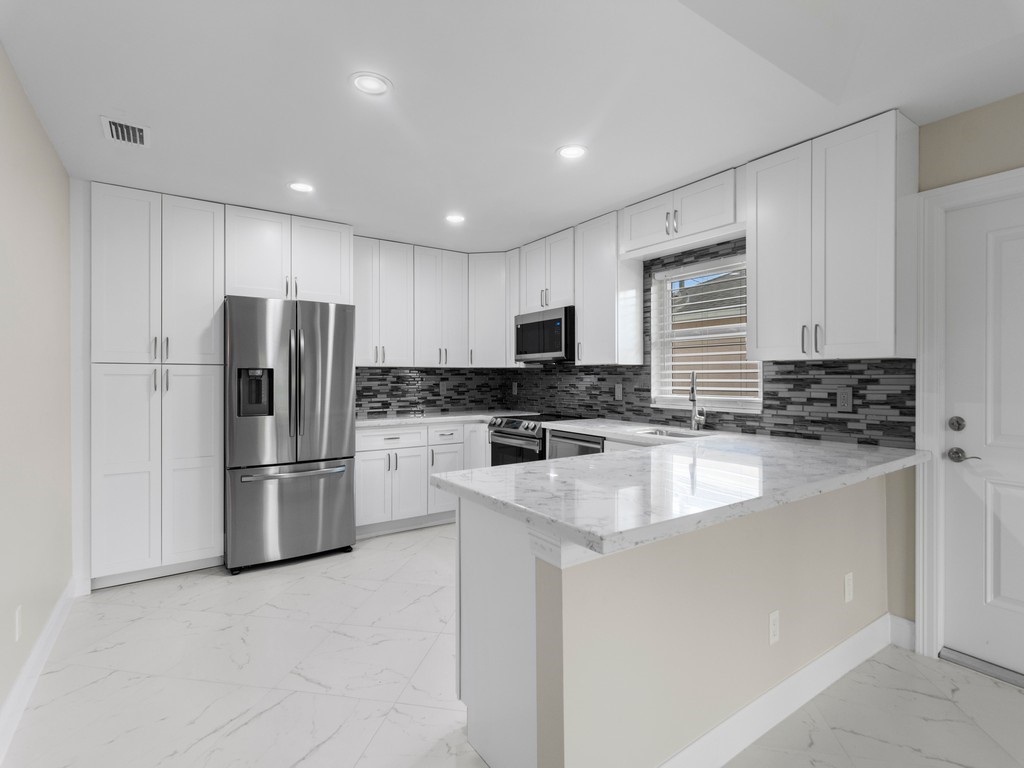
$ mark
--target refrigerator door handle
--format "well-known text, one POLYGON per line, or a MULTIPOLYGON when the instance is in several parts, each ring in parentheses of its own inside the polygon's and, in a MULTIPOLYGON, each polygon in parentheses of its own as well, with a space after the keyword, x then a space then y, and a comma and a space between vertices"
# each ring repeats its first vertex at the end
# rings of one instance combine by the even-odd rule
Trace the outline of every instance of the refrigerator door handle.
POLYGON ((289 391, 288 405, 289 437, 295 436, 294 418, 295 370, 296 344, 295 331, 291 330, 289 334, 289 391))
POLYGON ((299 337, 298 352, 298 356, 296 367, 298 382, 297 415, 297 431, 300 436, 304 434, 304 428, 305 410, 304 406, 305 396, 305 380, 302 367, 305 355, 304 340, 304 332, 300 329, 298 332, 299 337))
POLYGON ((288 473, 271 473, 260 475, 242 475, 240 480, 244 483, 270 481, 271 480, 285 480, 295 478, 304 478, 334 474, 347 472, 347 466, 341 466, 332 468, 288 473))

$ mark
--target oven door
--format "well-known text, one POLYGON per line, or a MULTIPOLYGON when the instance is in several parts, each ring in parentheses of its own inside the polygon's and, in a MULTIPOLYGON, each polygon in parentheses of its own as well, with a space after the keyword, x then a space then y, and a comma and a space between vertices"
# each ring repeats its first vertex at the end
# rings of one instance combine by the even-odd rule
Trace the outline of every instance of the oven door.
POLYGON ((543 441, 539 438, 532 438, 504 434, 492 430, 489 434, 489 440, 491 448, 491 466, 515 464, 543 459, 543 441))

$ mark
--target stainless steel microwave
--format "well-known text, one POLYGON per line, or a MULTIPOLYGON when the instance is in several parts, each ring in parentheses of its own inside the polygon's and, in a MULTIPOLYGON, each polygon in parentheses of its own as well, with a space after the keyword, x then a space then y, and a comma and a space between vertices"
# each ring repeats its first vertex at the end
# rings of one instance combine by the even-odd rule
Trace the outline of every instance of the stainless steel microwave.
POLYGON ((570 306, 515 316, 516 333, 515 338, 515 358, 516 362, 537 363, 552 361, 574 360, 575 342, 575 316, 574 307, 570 306))

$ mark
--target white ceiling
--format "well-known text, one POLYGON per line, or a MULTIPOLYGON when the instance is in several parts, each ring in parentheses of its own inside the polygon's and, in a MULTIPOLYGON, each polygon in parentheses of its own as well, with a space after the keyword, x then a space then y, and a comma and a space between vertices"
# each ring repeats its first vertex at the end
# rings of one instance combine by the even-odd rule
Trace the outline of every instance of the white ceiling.
POLYGON ((78 177, 352 223, 357 233, 469 251, 505 249, 889 108, 898 107, 920 125, 1024 90, 1024 2, 1015 0, 335 0, 0 0, 0 39, 68 172, 78 177), (100 114, 151 127, 151 147, 116 146, 102 136, 100 114), (349 73, 368 69, 386 74, 396 86, 385 98, 365 97, 350 88, 349 73), (574 141, 591 147, 588 158, 571 164, 554 155, 556 147, 574 141), (313 196, 291 192, 286 185, 297 179, 316 185, 313 196), (445 223, 444 214, 458 209, 468 220, 459 228, 445 223))

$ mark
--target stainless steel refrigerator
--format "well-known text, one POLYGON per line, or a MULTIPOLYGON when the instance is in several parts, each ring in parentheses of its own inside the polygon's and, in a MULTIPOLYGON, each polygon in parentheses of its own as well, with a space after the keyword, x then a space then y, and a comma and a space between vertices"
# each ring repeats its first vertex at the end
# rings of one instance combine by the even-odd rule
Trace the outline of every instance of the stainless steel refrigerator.
POLYGON ((225 523, 226 567, 236 574, 243 567, 351 546, 355 539, 354 506, 354 391, 354 307, 349 305, 230 296, 225 299, 226 366, 225 375, 225 446, 226 456, 225 523))

